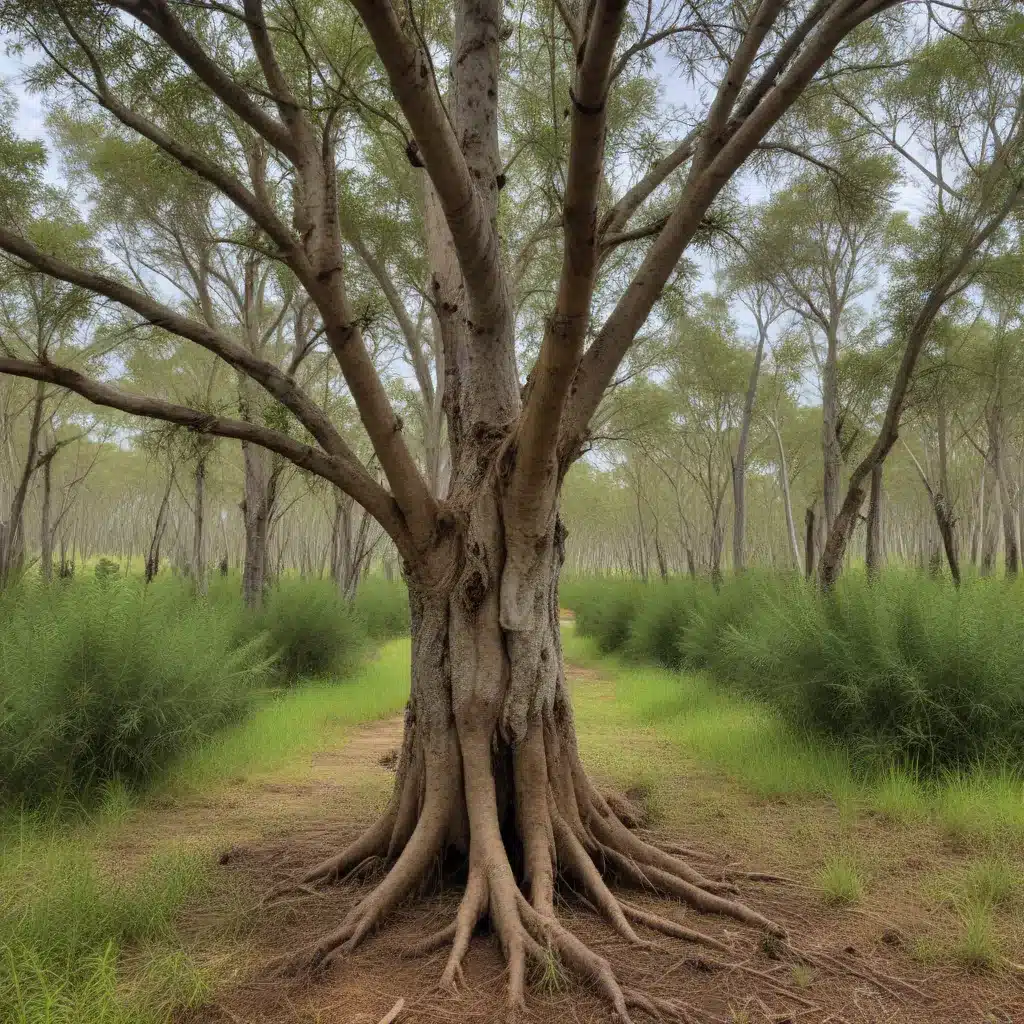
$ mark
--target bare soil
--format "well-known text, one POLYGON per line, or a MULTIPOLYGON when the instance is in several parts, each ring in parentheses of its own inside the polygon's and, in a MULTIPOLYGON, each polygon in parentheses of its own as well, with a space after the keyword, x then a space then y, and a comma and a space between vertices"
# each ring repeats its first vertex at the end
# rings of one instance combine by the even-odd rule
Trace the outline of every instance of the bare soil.
MULTIPOLYGON (((628 894, 634 905, 656 910, 729 944, 729 955, 650 933, 653 948, 638 950, 619 939, 569 890, 561 890, 560 920, 613 963, 623 984, 685 1004, 694 1023, 765 1024, 1024 1024, 1024 974, 1007 968, 973 973, 945 960, 923 963, 914 938, 953 918, 922 895, 923 880, 960 863, 967 854, 933 836, 895 831, 876 819, 857 820, 852 839, 874 867, 864 899, 856 908, 829 908, 814 883, 814 873, 837 828, 837 810, 826 803, 751 801, 735 784, 706 771, 686 769, 672 776, 647 838, 679 843, 695 853, 697 867, 771 872, 788 878, 785 882, 738 881, 743 901, 788 928, 794 953, 727 919, 704 915, 641 893, 628 894)), ((372 881, 294 894, 264 907, 260 896, 353 839, 374 819, 389 791, 403 723, 397 718, 360 727, 338 750, 316 754, 303 781, 240 782, 211 797, 146 813, 146 827, 114 849, 130 860, 163 840, 187 834, 218 852, 214 896, 185 923, 222 980, 210 1005, 180 1018, 177 1024, 378 1024, 401 996, 406 1004, 396 1024, 504 1020, 504 961, 493 937, 479 931, 464 964, 465 985, 456 996, 436 989, 447 951, 414 960, 403 955, 405 949, 452 919, 460 893, 457 879, 434 878, 420 899, 407 904, 359 951, 315 976, 284 979, 266 968, 271 961, 335 927, 372 881)), ((528 1020, 585 1023, 610 1020, 607 1005, 554 964, 543 976, 532 976, 528 1020)), ((629 762, 673 766, 671 752, 649 731, 624 732, 621 724, 602 736, 580 732, 585 757, 593 746, 600 780, 603 760, 615 764, 615 751, 629 748, 629 762)), ((614 686, 594 670, 577 670, 573 682, 590 699, 614 701, 614 686)), ((621 770, 605 780, 622 786, 621 770)))

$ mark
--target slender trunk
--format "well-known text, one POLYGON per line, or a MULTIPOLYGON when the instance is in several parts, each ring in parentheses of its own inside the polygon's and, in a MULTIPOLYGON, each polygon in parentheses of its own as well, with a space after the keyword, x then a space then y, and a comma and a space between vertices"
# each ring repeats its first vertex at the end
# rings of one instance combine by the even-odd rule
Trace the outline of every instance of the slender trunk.
POLYGON ((812 578, 815 570, 817 517, 816 510, 816 504, 812 504, 805 510, 805 546, 804 559, 805 575, 808 579, 812 578))
POLYGON ((794 567, 800 572, 801 566, 801 559, 798 539, 793 512, 786 456, 782 438, 776 422, 772 419, 771 424, 776 438, 779 455, 779 472, 788 539, 794 567))
POLYGON ((145 579, 148 584, 159 573, 160 553, 160 547, 166 526, 168 506, 174 480, 173 466, 159 507, 145 565, 145 579))
POLYGON ((1001 410, 997 401, 990 407, 987 416, 989 439, 989 456, 992 469, 995 478, 1003 525, 1005 569, 1007 576, 1014 576, 1018 573, 1019 559, 1019 551, 1017 541, 1017 533, 1010 489, 1005 467, 1003 429, 1001 410))
POLYGON ((43 382, 38 382, 35 390, 26 455, 18 485, 13 496, 6 524, 0 535, 0 586, 6 586, 20 567, 23 558, 24 538, 24 510, 31 478, 37 467, 38 450, 45 396, 45 386, 43 382))
POLYGON ((824 518, 823 522, 825 534, 830 535, 838 513, 839 493, 842 455, 839 438, 838 355, 838 338, 836 329, 829 332, 827 352, 823 369, 822 408, 823 502, 824 518))
POLYGON ((277 496, 278 471, 272 454, 251 444, 243 443, 244 495, 241 507, 244 527, 244 546, 242 584, 243 600, 247 607, 256 608, 261 604, 266 586, 269 532, 277 496))
POLYGON ((734 509, 733 532, 733 567, 735 572, 741 572, 745 567, 745 520, 746 516, 745 495, 745 476, 747 447, 765 341, 765 331, 760 330, 752 368, 745 397, 736 454, 732 463, 732 476, 734 509))
POLYGON ((206 456, 197 459, 194 476, 193 541, 191 563, 191 569, 196 588, 199 593, 206 593, 204 538, 205 502, 206 456))
POLYGON ((869 578, 876 578, 882 562, 881 531, 883 492, 883 466, 880 462, 872 470, 866 534, 865 565, 869 578))
POLYGON ((41 502, 40 523, 40 569, 43 579, 47 582, 52 581, 53 573, 53 529, 51 525, 52 483, 52 459, 47 459, 43 466, 43 490, 41 502))

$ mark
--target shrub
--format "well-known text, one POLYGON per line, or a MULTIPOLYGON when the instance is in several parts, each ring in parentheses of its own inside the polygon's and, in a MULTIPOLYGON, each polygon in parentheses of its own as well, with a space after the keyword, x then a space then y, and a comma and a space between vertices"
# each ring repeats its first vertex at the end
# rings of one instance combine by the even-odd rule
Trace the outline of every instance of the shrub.
POLYGON ((685 578, 647 584, 621 579, 574 580, 564 593, 582 634, 594 637, 603 651, 618 651, 669 667, 709 670, 717 681, 773 704, 794 724, 844 742, 863 762, 896 763, 923 773, 985 762, 1019 762, 1024 749, 1024 646, 1018 641, 1024 622, 1024 586, 1000 580, 971 578, 958 590, 943 581, 920 574, 894 571, 869 584, 862 574, 848 573, 828 595, 792 576, 749 573, 724 581, 718 589, 705 582, 685 578))
POLYGON ((46 586, 28 581, 0 597, 0 799, 22 799, 32 802, 63 795, 79 796, 114 778, 134 786, 143 784, 180 751, 204 739, 246 711, 254 688, 266 680, 268 664, 261 638, 238 646, 232 625, 209 602, 193 600, 187 584, 171 579, 146 587, 139 581, 108 577, 102 581, 85 577, 46 586))
POLYGON ((303 678, 343 675, 352 668, 365 648, 365 627, 350 603, 346 601, 332 581, 285 576, 267 591, 260 610, 244 613, 240 621, 241 637, 252 638, 265 634, 267 648, 274 654, 276 681, 285 684, 292 684, 303 678))
POLYGON ((356 614, 363 623, 370 638, 376 641, 383 641, 409 633, 410 619, 407 588, 402 580, 389 580, 380 574, 364 578, 360 584, 354 602, 356 614))

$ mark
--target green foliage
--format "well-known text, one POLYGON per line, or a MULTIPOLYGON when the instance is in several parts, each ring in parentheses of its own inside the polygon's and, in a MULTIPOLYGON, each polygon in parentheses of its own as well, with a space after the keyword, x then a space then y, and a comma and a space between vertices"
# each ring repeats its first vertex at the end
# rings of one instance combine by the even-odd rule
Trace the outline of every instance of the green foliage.
POLYGON ((240 635, 249 642, 263 635, 275 659, 274 667, 277 681, 288 686, 304 678, 345 675, 353 666, 364 649, 365 627, 331 580, 316 580, 286 576, 266 592, 262 606, 257 611, 244 614, 240 620, 240 635))
POLYGON ((84 578, 48 587, 26 583, 0 597, 0 799, 39 800, 82 795, 114 778, 134 786, 145 783, 178 752, 205 739, 246 712, 254 689, 268 677, 263 637, 238 646, 232 625, 211 602, 193 600, 188 585, 170 578, 146 589, 138 580, 84 578))
POLYGON ((207 888, 206 858, 194 852, 177 851, 156 856, 143 870, 126 878, 101 871, 91 856, 77 843, 21 818, 10 836, 0 840, 0 1019, 25 1024, 158 1024, 170 1021, 172 1008, 200 1004, 208 997, 208 983, 187 953, 170 949, 174 916, 185 903, 202 895, 207 888), (145 983, 129 985, 124 952, 130 946, 142 951, 140 971, 145 983))
POLYGON ((823 866, 818 875, 818 884, 825 902, 833 906, 847 906, 859 902, 863 893, 863 883, 856 865, 846 857, 830 857, 823 866))
POLYGON ((389 580, 381 575, 365 577, 360 584, 354 602, 354 610, 372 640, 383 641, 407 634, 410 628, 410 620, 407 588, 402 580, 389 580))
POLYGON ((848 573, 832 593, 823 595, 799 579, 751 573, 726 581, 718 590, 699 580, 677 579, 647 585, 624 579, 576 581, 564 590, 582 635, 593 636, 603 651, 617 651, 671 668, 709 669, 717 680, 774 705, 792 724, 843 742, 861 764, 899 763, 926 774, 980 763, 1019 760, 1024 747, 1024 651, 1017 639, 1024 624, 1024 588, 996 580, 971 579, 958 591, 939 579, 896 571, 870 585, 863 576, 848 573))

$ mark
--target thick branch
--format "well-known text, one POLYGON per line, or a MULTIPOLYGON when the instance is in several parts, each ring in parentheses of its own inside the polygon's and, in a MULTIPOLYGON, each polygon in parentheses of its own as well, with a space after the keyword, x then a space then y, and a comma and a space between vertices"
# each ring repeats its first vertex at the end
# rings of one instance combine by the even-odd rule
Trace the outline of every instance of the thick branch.
POLYGON ((625 14, 626 0, 596 0, 575 81, 568 170, 563 213, 564 237, 563 259, 555 307, 547 323, 518 434, 516 464, 509 490, 509 498, 530 530, 540 530, 550 511, 548 492, 558 476, 554 457, 558 439, 558 428, 568 390, 585 341, 599 255, 596 226, 598 198, 604 162, 606 111, 612 61, 625 14))
POLYGON ((217 356, 258 383, 296 416, 328 454, 358 464, 358 460, 324 413, 301 389, 276 366, 258 358, 226 336, 203 323, 181 315, 161 303, 113 278, 74 266, 41 250, 26 239, 0 225, 0 248, 24 261, 44 274, 106 297, 133 310, 151 324, 194 342, 217 356))
POLYGON ((708 166, 691 176, 681 200, 595 340, 582 359, 574 384, 574 393, 562 429, 562 450, 568 453, 575 448, 612 377, 657 300, 710 205, 726 183, 799 96, 845 36, 880 10, 892 4, 893 0, 867 0, 861 3, 841 5, 833 15, 825 19, 781 79, 771 88, 753 113, 741 122, 708 166))
POLYGON ((353 5, 364 22, 386 71, 394 95, 411 127, 417 148, 410 152, 410 160, 422 159, 436 192, 454 243, 470 300, 470 317, 475 324, 490 327, 504 323, 507 310, 507 298, 501 271, 498 241, 474 183, 454 130, 434 86, 428 56, 407 37, 389 0, 353 0, 353 5))
POLYGON ((93 379, 72 368, 0 356, 0 372, 54 384, 75 392, 95 404, 143 417, 179 424, 194 431, 253 443, 283 456, 295 465, 329 481, 351 496, 376 518, 401 549, 408 549, 408 533, 401 515, 391 496, 364 471, 356 473, 345 461, 302 443, 281 432, 254 423, 223 417, 159 399, 132 393, 93 379))

